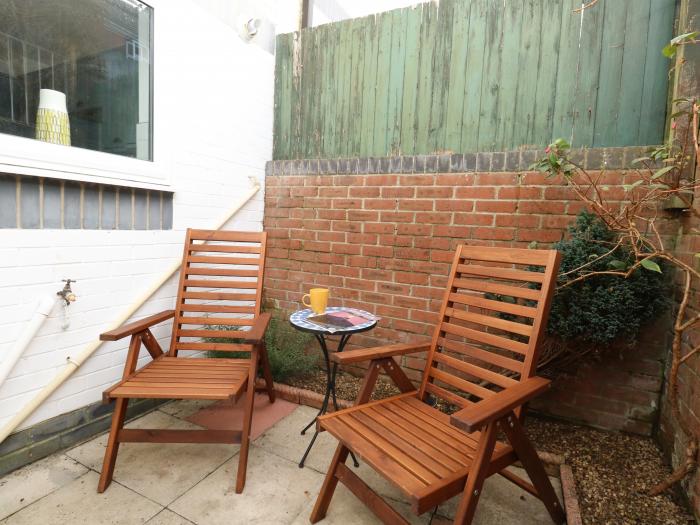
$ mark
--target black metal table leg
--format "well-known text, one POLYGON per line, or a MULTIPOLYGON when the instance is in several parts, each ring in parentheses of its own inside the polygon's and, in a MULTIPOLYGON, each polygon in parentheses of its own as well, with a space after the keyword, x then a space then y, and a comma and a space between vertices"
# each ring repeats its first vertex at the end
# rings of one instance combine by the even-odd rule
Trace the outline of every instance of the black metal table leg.
MULTIPOLYGON (((315 424, 319 416, 326 413, 331 396, 333 401, 334 411, 338 410, 335 384, 337 373, 337 363, 333 363, 331 368, 327 345, 323 334, 315 333, 317 339, 323 352, 327 375, 327 381, 326 390, 320 410, 314 418, 301 432, 302 436, 312 426, 315 424)), ((299 468, 303 468, 306 459, 317 438, 319 432, 317 428, 299 464, 299 468)), ((339 343, 337 352, 342 352, 349 339, 351 334, 342 334, 339 343)), ((350 452, 355 468, 360 466, 354 454, 350 452)))

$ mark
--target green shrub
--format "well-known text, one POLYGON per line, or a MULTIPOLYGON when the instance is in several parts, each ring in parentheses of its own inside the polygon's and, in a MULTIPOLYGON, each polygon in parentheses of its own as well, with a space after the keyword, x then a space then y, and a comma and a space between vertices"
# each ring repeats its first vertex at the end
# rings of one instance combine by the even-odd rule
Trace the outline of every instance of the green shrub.
POLYGON ((598 217, 583 211, 569 230, 570 238, 554 245, 562 254, 562 260, 558 288, 553 300, 548 327, 548 333, 566 342, 588 343, 598 346, 625 339, 631 342, 635 341, 642 326, 658 316, 670 304, 668 280, 663 264, 660 272, 639 268, 627 278, 615 275, 599 275, 590 277, 568 286, 563 285, 585 273, 627 268, 635 262, 634 254, 627 249, 620 247, 607 256, 603 257, 615 244, 614 235, 598 217), (573 271, 587 263, 592 263, 583 270, 573 271))
MULTIPOLYGON (((267 351, 269 358, 272 376, 275 381, 282 382, 291 377, 307 375, 317 367, 317 356, 305 354, 305 349, 311 340, 313 336, 295 329, 290 325, 287 319, 279 316, 273 316, 267 329, 265 337, 267 351)), ((208 353, 212 357, 235 358, 247 358, 250 354, 246 352, 227 352, 217 351, 208 353)), ((229 342, 241 342, 236 339, 213 338, 205 341, 222 343, 229 342)), ((218 330, 229 330, 238 328, 227 326, 218 326, 218 330)))

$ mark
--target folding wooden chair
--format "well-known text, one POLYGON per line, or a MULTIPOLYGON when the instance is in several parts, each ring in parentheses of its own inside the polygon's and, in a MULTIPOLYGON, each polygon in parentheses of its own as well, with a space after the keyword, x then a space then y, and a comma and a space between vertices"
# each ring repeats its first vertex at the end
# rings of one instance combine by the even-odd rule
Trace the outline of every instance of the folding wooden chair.
POLYGON ((122 380, 104 392, 104 402, 116 401, 98 491, 102 492, 110 485, 120 442, 188 443, 241 443, 235 492, 241 493, 244 488, 257 372, 260 365, 270 401, 274 403, 275 397, 264 338, 271 314, 260 312, 267 233, 193 230, 187 229, 176 307, 102 334, 101 341, 112 341, 131 336, 122 380), (143 398, 237 400, 244 393, 245 401, 242 431, 122 429, 129 399, 143 398), (174 317, 174 321, 169 352, 164 353, 150 330, 151 326, 174 317), (177 356, 180 351, 211 351, 250 352, 250 358, 240 359, 199 357, 189 358, 177 356), (154 359, 140 369, 135 369, 142 343, 154 359), (222 338, 241 340, 238 344, 201 341, 202 337, 208 340, 222 338))
POLYGON ((351 450, 387 480, 398 487, 412 503, 412 511, 419 515, 462 492, 454 523, 468 524, 472 521, 485 478, 497 473, 541 499, 555 523, 565 523, 565 514, 541 463, 522 427, 522 405, 549 387, 549 381, 535 376, 539 345, 545 328, 559 262, 557 251, 461 246, 456 251, 437 325, 430 344, 399 344, 345 352, 332 356, 337 363, 347 364, 370 360, 370 365, 354 407, 320 417, 318 425, 340 441, 310 518, 313 524, 324 518, 338 482, 342 482, 385 523, 409 523, 358 477, 344 462, 351 450), (392 357, 420 351, 428 351, 421 387, 417 391, 392 357), (367 402, 381 368, 392 378, 403 393, 383 400, 367 402), (504 469, 520 460, 532 483, 504 469), (438 399, 459 409, 450 416, 434 407, 438 399), (500 429, 508 442, 496 441, 500 429))

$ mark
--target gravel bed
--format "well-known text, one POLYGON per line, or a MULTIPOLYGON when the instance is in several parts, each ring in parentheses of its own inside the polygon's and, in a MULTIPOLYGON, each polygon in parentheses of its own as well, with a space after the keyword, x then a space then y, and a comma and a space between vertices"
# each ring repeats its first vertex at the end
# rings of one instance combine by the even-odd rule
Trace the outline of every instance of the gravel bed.
MULTIPOLYGON (((530 417, 526 421, 527 431, 538 450, 562 455, 573 469, 584 525, 687 525, 695 522, 686 509, 669 494, 651 498, 644 493, 648 488, 663 480, 670 472, 658 447, 652 439, 619 433, 606 432, 562 422, 530 417)), ((361 384, 361 379, 343 372, 338 372, 336 387, 338 398, 355 400, 361 384)), ((312 375, 288 380, 287 384, 321 393, 325 393, 326 373, 320 370, 312 375)), ((390 381, 380 378, 372 398, 379 399, 400 393, 390 381)), ((448 411, 450 407, 441 407, 448 411)))

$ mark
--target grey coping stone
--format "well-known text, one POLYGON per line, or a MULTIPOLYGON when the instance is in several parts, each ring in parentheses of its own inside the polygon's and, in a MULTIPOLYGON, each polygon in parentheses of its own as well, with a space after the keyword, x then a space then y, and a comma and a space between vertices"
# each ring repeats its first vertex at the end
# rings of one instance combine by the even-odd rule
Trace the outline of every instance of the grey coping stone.
POLYGON ((472 171, 476 171, 476 153, 468 153, 464 155, 463 168, 465 172, 472 171))
POLYGON ((460 154, 452 154, 450 158, 450 172, 464 172, 464 155, 460 154))
POLYGON ((0 174, 0 228, 17 228, 17 219, 16 215, 17 211, 16 193, 17 183, 17 177, 10 175, 0 174))
MULTIPOLYGON (((319 170, 322 175, 328 174, 328 160, 324 159, 320 159, 319 162, 319 170)), ((305 174, 306 170, 306 166, 303 166, 303 170, 298 174, 305 174)))
POLYGON ((476 171, 481 172, 486 172, 491 170, 491 153, 487 152, 478 152, 476 160, 476 171))
POLYGON ((62 227, 61 222, 61 181, 53 179, 45 179, 43 183, 43 228, 48 229, 59 229, 62 227))
MULTIPOLYGON (((0 477, 18 468, 83 441, 99 434, 109 428, 114 403, 108 404, 97 402, 39 423, 33 426, 10 435, 0 446, 0 477)), ((165 401, 152 399, 132 400, 127 410, 127 419, 132 419, 160 406, 165 401)))
POLYGON ((518 171, 520 164, 520 151, 509 151, 505 153, 505 162, 504 169, 507 171, 518 171))
POLYGON ((624 165, 624 156, 625 148, 608 148, 607 151, 607 165, 608 169, 621 169, 624 165))
POLYGON ((386 174, 384 173, 389 173, 390 165, 390 160, 392 160, 388 157, 381 157, 380 160, 380 168, 379 173, 386 174))
POLYGON ((604 149, 598 148, 593 149, 588 149, 586 153, 586 160, 585 165, 586 169, 594 170, 598 170, 605 167, 605 153, 604 149))
POLYGON ((414 173, 424 173, 426 169, 426 163, 427 159, 426 155, 417 155, 416 157, 415 155, 414 168, 414 173))
POLYGON ((438 172, 445 173, 449 172, 450 168, 450 164, 451 156, 448 154, 440 154, 438 157, 438 172))
POLYGON ((438 168, 438 160, 437 155, 428 155, 427 157, 426 155, 426 160, 425 173, 436 173, 438 168))
POLYGON ((162 229, 172 229, 173 225, 173 193, 163 193, 162 204, 162 229))
POLYGON ((525 150, 521 152, 520 169, 523 170, 529 170, 530 168, 537 160, 536 150, 525 150))
POLYGON ((149 191, 148 214, 148 227, 150 230, 161 229, 161 193, 157 191, 149 191))
POLYGON ((400 173, 401 171, 401 157, 390 157, 389 160, 389 169, 388 173, 400 173))
POLYGON ((327 169, 329 174, 336 174, 338 170, 338 166, 337 159, 328 159, 327 169))
POLYGON ((32 177, 23 177, 20 182, 20 224, 21 228, 40 228, 40 220, 39 179, 32 177))
POLYGON ((379 167, 379 159, 374 157, 367 158, 368 162, 367 173, 372 174, 374 174, 378 173, 379 167))
POLYGON ((579 166, 583 166, 585 162, 585 148, 575 148, 570 150, 568 156, 571 161, 575 164, 579 166))
POLYGON ((105 187, 102 191, 102 198, 101 221, 100 225, 101 229, 116 229, 116 189, 112 187, 105 187))
POLYGON ((144 190, 135 190, 134 195, 134 229, 139 230, 144 230, 148 228, 147 219, 148 215, 147 208, 147 192, 144 190))
POLYGON ((359 170, 359 158, 351 158, 350 160, 349 158, 348 172, 351 174, 357 174, 359 170))
POLYGON ((67 229, 79 229, 82 227, 81 222, 81 187, 79 183, 67 181, 64 183, 63 216, 63 227, 67 229))
POLYGON ((118 228, 121 230, 127 230, 132 229, 132 190, 128 188, 119 188, 119 210, 118 217, 119 215, 118 228))
POLYGON ((505 167, 505 156, 504 152, 493 152, 491 155, 491 171, 503 171, 505 167))
POLYGON ((86 184, 83 188, 83 223, 82 227, 85 229, 99 229, 99 186, 91 184, 86 184))
POLYGON ((337 169, 337 173, 340 174, 347 174, 349 171, 349 159, 341 158, 342 159, 338 159, 337 169))
POLYGON ((318 159, 309 159, 311 160, 307 160, 307 167, 306 165, 307 174, 315 175, 319 173, 319 163, 318 159))
POLYGON ((414 156, 402 156, 401 159, 401 173, 414 173, 415 168, 414 163, 414 156))
POLYGON ((358 161, 358 168, 357 173, 360 174, 365 174, 369 173, 369 163, 367 158, 359 158, 358 161))

